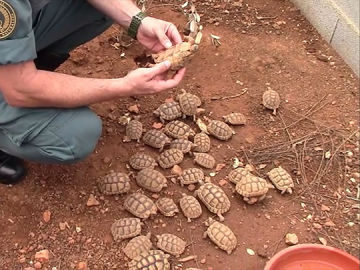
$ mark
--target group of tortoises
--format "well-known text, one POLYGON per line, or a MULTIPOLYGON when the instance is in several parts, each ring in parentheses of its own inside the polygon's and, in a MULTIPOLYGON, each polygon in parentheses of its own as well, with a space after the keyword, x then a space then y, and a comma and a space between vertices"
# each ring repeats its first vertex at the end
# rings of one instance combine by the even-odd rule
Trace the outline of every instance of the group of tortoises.
MULTIPOLYGON (((134 119, 129 122, 126 128, 126 135, 130 140, 143 141, 145 145, 159 149, 160 153, 156 159, 144 152, 137 152, 129 158, 129 166, 138 173, 127 174, 113 171, 98 179, 98 188, 104 195, 124 194, 130 192, 131 178, 134 177, 137 185, 147 192, 159 193, 168 186, 167 177, 159 170, 154 167, 159 166, 163 169, 169 169, 182 162, 187 154, 193 156, 194 163, 206 169, 213 169, 216 162, 214 157, 208 153, 211 147, 211 141, 209 135, 224 141, 229 140, 236 132, 228 125, 243 125, 247 122, 245 116, 238 112, 223 116, 224 121, 216 120, 210 120, 204 131, 197 133, 186 123, 177 119, 189 116, 195 121, 198 109, 202 103, 200 98, 183 90, 174 101, 162 104, 154 111, 154 115, 158 117, 162 123, 166 124, 163 131, 152 129, 143 134, 143 126, 139 119, 134 119)), ((193 219, 199 218, 203 213, 201 205, 198 199, 207 207, 210 212, 218 216, 220 223, 209 217, 205 223, 207 228, 203 235, 208 237, 220 248, 229 254, 237 247, 237 238, 231 229, 223 223, 224 219, 223 214, 230 210, 230 201, 226 193, 221 187, 210 182, 202 169, 194 166, 183 170, 178 173, 178 181, 181 186, 193 184, 199 184, 193 195, 183 193, 177 204, 172 198, 161 197, 155 202, 141 191, 135 192, 127 195, 124 201, 124 208, 135 217, 123 218, 115 221, 111 227, 111 232, 115 241, 121 241, 125 239, 131 239, 122 250, 131 261, 127 264, 130 270, 145 269, 170 269, 169 255, 178 257, 185 251, 186 241, 173 234, 166 233, 156 236, 156 249, 152 249, 151 234, 141 235, 143 223, 147 219, 158 212, 167 217, 171 217, 180 212, 179 207, 189 222, 193 219)), ((237 168, 230 172, 227 177, 230 181, 236 185, 235 190, 250 204, 263 200, 269 188, 273 187, 264 179, 256 176, 244 168, 237 168)), ((269 178, 282 193, 291 192, 294 185, 290 176, 282 167, 271 170, 268 174, 269 178)), ((268 90, 264 93, 263 100, 265 106, 276 111, 278 97, 268 90)))

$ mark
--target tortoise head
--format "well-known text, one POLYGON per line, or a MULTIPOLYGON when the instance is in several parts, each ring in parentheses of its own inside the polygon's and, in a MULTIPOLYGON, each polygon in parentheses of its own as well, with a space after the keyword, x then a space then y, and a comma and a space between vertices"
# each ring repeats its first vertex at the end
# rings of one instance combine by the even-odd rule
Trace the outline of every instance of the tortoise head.
POLYGON ((204 222, 206 226, 208 226, 212 225, 215 221, 213 218, 210 217, 204 222))

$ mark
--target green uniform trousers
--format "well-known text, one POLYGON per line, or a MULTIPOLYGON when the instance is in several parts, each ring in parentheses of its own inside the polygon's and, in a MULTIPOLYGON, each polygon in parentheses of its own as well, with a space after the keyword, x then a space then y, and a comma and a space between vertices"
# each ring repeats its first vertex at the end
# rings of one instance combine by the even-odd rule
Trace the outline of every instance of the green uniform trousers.
MULTIPOLYGON (((46 108, 18 108, 8 105, 4 99, 0 88, 0 149, 10 154, 26 160, 44 163, 72 163, 83 159, 93 151, 100 136, 102 127, 101 121, 98 116, 86 107, 70 109, 46 108)), ((111 21, 83 0, 53 0, 42 8, 33 20, 33 27, 38 55, 45 51, 56 54, 66 54, 76 47, 90 40, 104 31, 111 25, 111 21)))

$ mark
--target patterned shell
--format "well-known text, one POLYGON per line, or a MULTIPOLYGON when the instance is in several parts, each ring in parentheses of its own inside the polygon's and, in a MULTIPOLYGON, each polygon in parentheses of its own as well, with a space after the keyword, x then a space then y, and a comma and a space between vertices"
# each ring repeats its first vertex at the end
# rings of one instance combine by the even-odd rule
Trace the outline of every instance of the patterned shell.
POLYGON ((200 152, 205 153, 209 151, 211 147, 211 144, 209 136, 203 132, 199 133, 194 136, 194 145, 195 143, 194 151, 196 152, 200 152))
POLYGON ((176 119, 182 116, 182 112, 179 103, 174 101, 175 102, 168 102, 161 105, 154 111, 154 114, 159 117, 162 122, 167 121, 171 121, 176 119))
POLYGON ((149 155, 144 153, 138 152, 131 156, 129 160, 129 163, 132 168, 136 170, 141 170, 147 168, 153 168, 158 165, 157 164, 154 158, 153 158, 149 155))
POLYGON ((114 239, 114 241, 120 241, 120 240, 134 237, 140 234, 141 232, 141 227, 143 224, 139 218, 123 218, 118 220, 117 220, 112 224, 111 228, 111 232, 114 239))
POLYGON ((130 240, 127 244, 123 249, 123 250, 125 254, 128 258, 133 259, 139 255, 144 252, 148 252, 152 247, 152 244, 150 240, 150 235, 149 233, 146 237, 145 235, 138 236, 130 240))
POLYGON ((185 216, 188 220, 188 222, 191 222, 191 219, 194 219, 200 217, 202 214, 202 209, 200 204, 196 198, 192 196, 184 194, 183 193, 182 197, 179 202, 181 210, 182 210, 185 216))
POLYGON ((165 216, 169 217, 173 216, 180 211, 179 210, 179 209, 173 200, 174 199, 162 197, 164 198, 161 198, 156 201, 156 205, 161 213, 165 216))
POLYGON ((153 129, 146 132, 143 137, 143 140, 145 144, 155 148, 159 148, 161 151, 165 145, 170 143, 171 141, 163 132, 153 129))
POLYGON ((140 193, 133 193, 126 198, 124 202, 124 208, 128 211, 135 216, 139 218, 145 219, 149 218, 149 216, 157 213, 157 208, 154 202, 149 198, 145 195, 140 193))
POLYGON ((263 105, 268 109, 270 109, 274 111, 274 114, 276 114, 276 109, 279 108, 280 102, 280 97, 278 93, 278 92, 275 91, 270 89, 266 91, 265 91, 263 95, 263 105))
POLYGON ((165 252, 175 256, 178 257, 185 251, 186 243, 186 242, 177 236, 172 234, 169 234, 165 233, 167 234, 158 235, 157 237, 158 241, 157 243, 157 247, 165 252))
POLYGON ((241 113, 230 113, 230 114, 223 116, 224 121, 229 124, 234 125, 245 125, 246 123, 246 117, 241 113))
POLYGON ((233 129, 228 125, 225 122, 217 120, 213 120, 208 124, 207 129, 208 131, 211 135, 220 140, 224 140, 225 141, 230 139, 234 133, 233 129))
POLYGON ((208 169, 212 169, 215 165, 215 158, 209 154, 205 153, 194 153, 194 162, 199 165, 203 167, 208 169))
POLYGON ((139 141, 142 135, 143 130, 143 126, 141 122, 137 120, 132 120, 127 124, 126 129, 126 135, 129 139, 133 140, 137 140, 139 141))
POLYGON ((190 126, 183 122, 178 120, 173 120, 175 121, 170 122, 166 125, 164 130, 166 135, 167 135, 176 139, 182 138, 187 139, 190 137, 195 135, 195 133, 191 128, 190 126))
POLYGON ((184 90, 182 90, 182 93, 177 96, 177 100, 179 101, 181 109, 184 114, 188 116, 192 116, 196 114, 197 108, 197 107, 201 106, 201 102, 200 98, 195 95, 188 93, 184 90))
POLYGON ((158 162, 161 167, 165 169, 170 168, 182 162, 184 157, 184 155, 182 151, 177 149, 168 149, 161 153, 158 158, 158 162))
POLYGON ((241 181, 236 184, 236 191, 241 195, 245 197, 251 197, 260 196, 266 194, 268 191, 268 185, 265 179, 255 176, 251 174, 249 174, 244 177, 243 177, 241 181))
POLYGON ((98 183, 98 187, 101 193, 107 195, 122 194, 128 192, 130 189, 130 180, 127 174, 111 171, 111 172, 103 177, 99 178, 98 183))
POLYGON ((131 261, 128 264, 128 270, 170 270, 170 264, 168 260, 169 256, 162 251, 160 250, 149 250, 151 251, 144 252, 137 256, 131 261))
POLYGON ((229 181, 235 184, 236 184, 241 181, 242 177, 243 177, 247 175, 251 173, 250 172, 244 168, 239 167, 231 171, 230 172, 227 177, 228 177, 229 181))
POLYGON ((186 185, 198 183, 200 181, 204 180, 204 173, 201 169, 197 168, 189 168, 184 170, 183 170, 182 174, 179 177, 179 179, 181 186, 186 185))
POLYGON ((274 183, 275 187, 281 191, 283 193, 287 192, 291 194, 292 194, 292 188, 294 187, 294 183, 292 178, 288 172, 280 166, 277 168, 272 169, 268 174, 267 174, 272 182, 274 183))
POLYGON ((208 228, 206 232, 209 237, 220 249, 224 250, 229 254, 231 254, 234 249, 236 248, 237 244, 237 239, 235 235, 231 229, 227 226, 219 222, 215 221, 208 227, 208 228))
POLYGON ((163 189, 161 188, 167 187, 167 180, 164 175, 160 172, 156 170, 149 168, 147 168, 142 170, 138 173, 136 177, 136 181, 139 186, 152 192, 159 192, 163 189))
POLYGON ((188 153, 193 149, 194 145, 195 144, 190 141, 189 140, 180 138, 181 139, 176 139, 170 143, 170 148, 175 149, 181 150, 184 154, 188 153))

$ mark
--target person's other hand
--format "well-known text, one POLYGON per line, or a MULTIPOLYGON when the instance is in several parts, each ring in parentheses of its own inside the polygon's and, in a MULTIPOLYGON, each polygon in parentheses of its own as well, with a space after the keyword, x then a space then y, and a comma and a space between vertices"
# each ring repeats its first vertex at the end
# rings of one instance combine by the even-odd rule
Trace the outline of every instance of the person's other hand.
POLYGON ((168 48, 174 45, 182 42, 182 38, 175 25, 169 22, 150 17, 147 17, 143 19, 138 31, 137 36, 138 41, 146 48, 152 52, 156 53, 160 51, 168 48))
POLYGON ((184 68, 180 70, 171 78, 167 79, 167 72, 170 67, 170 61, 165 61, 154 66, 150 68, 139 68, 130 72, 127 76, 124 77, 126 85, 128 88, 131 95, 139 95, 150 94, 160 92, 176 86, 180 83, 185 74, 185 70, 184 68))

